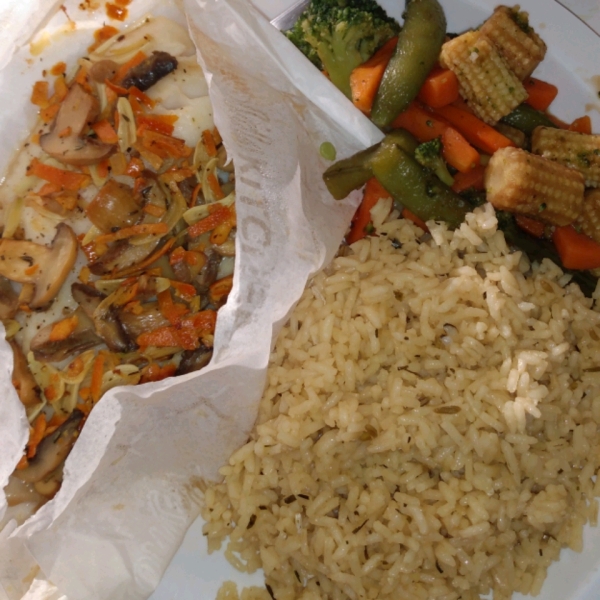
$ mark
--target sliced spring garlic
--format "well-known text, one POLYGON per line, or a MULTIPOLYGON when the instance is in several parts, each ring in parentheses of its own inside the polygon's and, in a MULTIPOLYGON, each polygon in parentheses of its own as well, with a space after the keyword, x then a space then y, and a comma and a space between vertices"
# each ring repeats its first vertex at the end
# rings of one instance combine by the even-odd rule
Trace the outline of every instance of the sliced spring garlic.
POLYGON ((46 406, 47 402, 45 400, 31 407, 27 411, 27 418, 29 423, 33 423, 33 422, 46 406))
POLYGON ((86 245, 90 243, 97 237, 102 233, 100 229, 93 225, 91 227, 85 235, 81 242, 81 245, 86 245))
POLYGON ((139 370, 135 365, 129 364, 122 364, 104 373, 102 381, 102 395, 106 393, 109 389, 122 385, 136 385, 142 376, 139 370))
POLYGON ((206 203, 209 204, 216 202, 218 199, 215 195, 209 181, 210 176, 218 177, 217 168, 218 170, 218 158, 212 158, 206 165, 202 173, 202 190, 206 203))
POLYGON ((98 188, 102 188, 108 179, 108 175, 103 177, 99 175, 98 169, 98 165, 94 164, 89 166, 89 171, 94 185, 98 188))
POLYGON ((119 123, 117 133, 119 141, 119 149, 125 153, 133 146, 137 140, 135 117, 130 103, 125 97, 120 97, 117 102, 117 109, 119 116, 119 123))
POLYGON ((28 365, 33 376, 42 392, 44 398, 50 403, 54 403, 61 399, 65 393, 65 383, 57 369, 48 363, 43 363, 35 359, 33 352, 30 351, 27 356, 28 365))
MULTIPOLYGON (((199 205, 187 210, 183 215, 184 219, 189 226, 201 220, 209 215, 208 205, 199 205)), ((235 201, 235 192, 231 192, 228 196, 220 200, 216 200, 212 205, 219 204, 226 207, 229 207, 233 205, 235 201)))
POLYGON ((4 230, 1 236, 6 239, 12 238, 16 232, 20 224, 24 201, 22 197, 18 197, 13 200, 8 210, 4 230))

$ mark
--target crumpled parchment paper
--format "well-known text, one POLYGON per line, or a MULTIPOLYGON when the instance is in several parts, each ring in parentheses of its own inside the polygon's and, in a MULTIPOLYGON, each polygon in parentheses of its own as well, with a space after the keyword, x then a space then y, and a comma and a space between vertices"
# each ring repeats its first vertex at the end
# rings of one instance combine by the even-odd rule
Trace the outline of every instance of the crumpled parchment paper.
MULTIPOLYGON (((331 141, 343 157, 379 140, 382 134, 363 117, 245 0, 185 0, 182 8, 157 0, 136 0, 129 6, 133 17, 149 13, 186 15, 210 88, 215 120, 236 167, 238 228, 234 290, 219 313, 213 362, 201 372, 152 384, 110 390, 93 410, 65 466, 66 476, 59 494, 19 528, 10 523, 0 534, 0 598, 18 599, 29 589, 28 598, 42 598, 45 580, 59 588, 51 598, 67 595, 70 600, 144 599, 153 591, 199 508, 202 480, 218 478, 218 470, 234 449, 244 443, 251 428, 263 386, 272 339, 302 291, 309 276, 333 258, 359 198, 357 194, 340 203, 330 198, 320 176, 328 163, 319 156, 319 145, 331 141)), ((67 62, 85 53, 93 30, 107 20, 103 5, 92 11, 82 11, 79 0, 62 3, 66 13, 48 21, 49 4, 40 0, 24 0, 0 9, 0 27, 11 34, 0 40, 0 94, 0 134, 4 140, 24 140, 35 122, 35 109, 28 103, 32 82, 40 77, 40 60, 55 49, 49 31, 69 37, 67 62), (42 25, 46 27, 40 56, 31 56, 27 45, 18 46, 42 25), (22 35, 10 31, 14 21, 22 35)), ((27 441, 27 425, 22 408, 10 383, 11 355, 7 343, 0 341, 0 486, 4 486, 27 441)), ((0 169, 4 172, 16 148, 9 145, 0 151, 0 169)), ((6 502, 0 494, 0 515, 6 502)))

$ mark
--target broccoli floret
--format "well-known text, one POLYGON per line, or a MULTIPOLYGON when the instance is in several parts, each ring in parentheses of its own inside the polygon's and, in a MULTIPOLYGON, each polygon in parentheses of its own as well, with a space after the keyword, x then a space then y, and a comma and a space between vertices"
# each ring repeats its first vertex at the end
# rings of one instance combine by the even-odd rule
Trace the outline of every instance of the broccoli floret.
POLYGON ((454 180, 448 169, 446 164, 441 155, 442 147, 441 138, 439 138, 420 144, 415 151, 415 159, 424 167, 430 170, 444 183, 449 186, 453 186, 454 180))
POLYGON ((399 32, 400 26, 373 0, 312 0, 309 6, 300 16, 293 28, 285 34, 320 70, 326 71, 331 80, 344 94, 350 98, 350 77, 352 70, 367 60, 385 43, 399 32))

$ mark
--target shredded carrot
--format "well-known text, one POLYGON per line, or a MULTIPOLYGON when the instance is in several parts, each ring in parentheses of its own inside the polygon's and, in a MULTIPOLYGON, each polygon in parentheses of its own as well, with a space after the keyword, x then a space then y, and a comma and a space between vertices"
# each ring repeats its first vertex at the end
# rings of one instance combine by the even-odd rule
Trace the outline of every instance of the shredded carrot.
POLYGON ((168 363, 162 367, 156 363, 151 363, 142 369, 140 383, 143 383, 159 381, 172 376, 176 373, 177 369, 173 363, 168 363))
POLYGON ((528 96, 525 102, 534 108, 540 111, 546 111, 558 94, 558 88, 554 85, 544 81, 532 77, 528 77, 523 81, 523 85, 528 94, 528 96))
POLYGON ((174 123, 180 118, 176 115, 149 115, 139 114, 136 119, 136 123, 138 126, 137 134, 141 136, 146 129, 167 135, 172 135, 174 128, 174 123))
POLYGON ((210 286, 209 290, 210 298, 214 304, 218 304, 222 301, 227 298, 233 286, 233 275, 229 275, 215 282, 210 286))
POLYGON ((101 351, 96 356, 92 366, 90 388, 90 397, 95 404, 100 399, 102 392, 102 381, 104 372, 105 354, 101 351))
POLYGON ((212 172, 208 174, 207 179, 210 188, 214 195, 217 200, 224 199, 225 195, 222 189, 219 181, 215 173, 212 172))
POLYGON ((357 108, 367 115, 370 115, 373 103, 384 73, 389 61, 395 50, 398 38, 394 37, 386 43, 368 60, 354 69, 350 76, 351 97, 354 104, 357 108))
MULTIPOLYGON (((118 85, 111 81, 107 79, 106 78, 104 82, 107 87, 107 91, 109 89, 113 91, 116 95, 117 96, 126 96, 129 94, 129 90, 118 85)), ((116 127, 117 123, 115 123, 116 127)))
POLYGON ((372 227, 371 220, 371 210, 381 198, 386 198, 390 197, 389 192, 381 185, 377 179, 373 177, 367 181, 364 192, 363 199, 352 220, 350 231, 346 237, 346 243, 352 244, 368 235, 372 227))
POLYGON ((130 102, 132 97, 136 99, 140 103, 148 108, 152 108, 155 106, 156 102, 153 100, 146 94, 137 88, 138 87, 132 86, 134 87, 129 88, 130 102))
POLYGON ((560 256, 563 266, 570 269, 583 270, 600 268, 600 244, 588 237, 576 231, 572 225, 556 227, 552 238, 560 256))
POLYGON ((516 214, 515 219, 516 223, 520 228, 536 238, 543 238, 545 231, 545 227, 544 223, 532 218, 520 214, 516 214))
POLYGON ((88 73, 88 69, 82 65, 78 70, 74 79, 74 82, 79 84, 85 91, 89 92, 91 91, 91 87, 89 83, 88 73))
POLYGON ((57 63, 51 67, 50 72, 53 76, 64 75, 66 72, 66 63, 61 61, 57 63))
POLYGON ((34 158, 28 167, 27 171, 27 175, 31 175, 36 176, 62 188, 73 191, 77 191, 87 186, 91 183, 91 179, 88 175, 71 171, 67 171, 50 165, 45 164, 34 158))
POLYGON ((188 300, 197 295, 196 289, 193 285, 174 280, 170 280, 171 285, 176 292, 177 296, 188 300))
POLYGON ((592 126, 590 117, 587 115, 581 117, 574 120, 568 128, 569 130, 585 134, 592 135, 592 126))
POLYGON ((47 196, 59 192, 62 188, 55 184, 47 182, 42 185, 42 187, 35 193, 41 196, 47 196))
POLYGON ((193 207, 196 206, 199 194, 202 189, 202 183, 198 183, 194 188, 192 192, 189 204, 189 207, 193 207))
POLYGON ((484 165, 479 165, 468 171, 464 172, 459 172, 454 175, 454 181, 452 188, 455 192, 459 193, 469 189, 482 190, 484 189, 484 178, 486 166, 484 165))
POLYGON ((439 108, 455 102, 459 97, 459 87, 458 80, 453 71, 436 66, 428 75, 419 92, 418 99, 427 105, 433 108, 439 108))
POLYGON ((41 108, 47 108, 49 105, 49 85, 47 81, 36 81, 34 84, 31 97, 31 102, 35 105, 41 108))
POLYGON ((169 158, 190 157, 193 151, 192 148, 187 147, 184 140, 146 129, 142 134, 139 139, 141 143, 146 149, 164 159, 169 158))
POLYGON ((201 132, 203 144, 207 152, 210 157, 215 157, 218 153, 214 138, 210 130, 207 129, 201 132))
POLYGON ((497 150, 506 147, 516 145, 512 141, 472 114, 455 106, 449 105, 436 109, 436 112, 445 119, 461 133, 469 143, 487 153, 492 154, 497 150))
POLYGON ((183 316, 189 313, 189 309, 184 305, 179 303, 174 303, 170 290, 167 289, 157 294, 158 307, 162 315, 174 326, 179 325, 183 316))
POLYGON ((50 435, 56 431, 68 418, 68 414, 63 414, 55 413, 48 422, 44 434, 44 438, 50 435))
POLYGON ((428 228, 425 222, 411 211, 406 208, 403 208, 402 213, 403 218, 412 222, 424 231, 429 232, 428 228))
POLYGON ((71 316, 56 322, 52 326, 49 336, 49 341, 53 342, 63 340, 70 336, 75 330, 79 322, 77 315, 73 315, 71 316))
POLYGON ((164 207, 149 203, 144 205, 143 210, 146 213, 152 216, 159 218, 165 214, 166 210, 164 207))
POLYGON ((39 264, 36 263, 34 264, 24 270, 24 273, 29 276, 34 275, 39 269, 39 264))
POLYGON ((174 249, 171 253, 169 257, 169 264, 174 265, 184 261, 185 259, 186 250, 181 246, 174 249))
POLYGON ((79 395, 82 399, 85 403, 86 402, 90 399, 91 388, 86 386, 87 387, 81 387, 79 391, 79 395))
POLYGON ((143 224, 134 225, 129 227, 125 227, 115 232, 99 235, 93 241, 96 245, 101 244, 108 244, 120 240, 139 235, 159 235, 167 233, 169 229, 168 225, 165 223, 141 223, 143 224))
POLYGON ((92 124, 92 128, 98 137, 101 142, 108 144, 116 144, 118 141, 118 137, 117 133, 114 128, 111 124, 107 119, 103 119, 92 124))
POLYGON ((54 93, 50 99, 50 103, 58 103, 62 102, 67 95, 69 90, 64 76, 60 75, 55 79, 54 88, 54 93))
POLYGON ((136 341, 140 347, 145 348, 149 346, 160 347, 180 347, 186 350, 192 350, 198 348, 200 344, 200 339, 203 334, 213 334, 216 323, 216 312, 212 310, 205 310, 183 318, 179 326, 173 326, 161 327, 149 332, 142 333, 136 341))
POLYGON ((49 106, 45 108, 40 111, 40 117, 45 124, 51 123, 58 112, 60 108, 60 104, 56 103, 49 106))
MULTIPOLYGON (((212 230, 221 223, 231 218, 232 214, 230 209, 219 204, 208 216, 192 225, 188 229, 188 234, 191 238, 200 236, 202 234, 212 230)), ((210 205, 209 206, 209 210, 211 210, 210 205)))
POLYGON ((30 431, 29 441, 27 447, 27 458, 30 459, 36 455, 38 445, 43 439, 47 424, 45 416, 42 412, 36 418, 30 431))
POLYGON ((147 56, 144 52, 138 51, 132 58, 119 67, 112 81, 116 84, 120 84, 125 78, 129 71, 137 66, 145 60, 147 56))
POLYGON ((132 157, 126 167, 125 174, 134 177, 138 176, 145 168, 143 161, 136 157, 132 157))
POLYGON ((61 138, 69 137, 71 135, 72 131, 72 130, 71 126, 68 126, 58 133, 58 137, 61 138))
POLYGON ((100 178, 107 178, 110 172, 111 168, 110 160, 108 159, 103 159, 103 160, 99 162, 96 166, 97 172, 100 178))

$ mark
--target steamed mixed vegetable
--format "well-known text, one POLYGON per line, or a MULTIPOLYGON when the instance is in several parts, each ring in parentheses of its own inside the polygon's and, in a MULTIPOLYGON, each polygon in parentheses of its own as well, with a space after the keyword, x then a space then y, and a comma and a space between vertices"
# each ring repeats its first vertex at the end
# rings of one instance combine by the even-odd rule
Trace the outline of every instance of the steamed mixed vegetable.
MULTIPOLYGON (((377 14, 379 22, 385 22, 384 34, 377 37, 369 27, 364 30, 370 42, 378 41, 370 57, 352 70, 341 86, 323 61, 322 66, 331 80, 347 94, 354 104, 388 134, 382 142, 354 156, 333 164, 323 176, 332 196, 339 199, 367 183, 363 204, 356 214, 346 241, 351 243, 370 233, 370 210, 379 197, 390 195, 407 216, 417 221, 444 220, 452 228, 459 226, 468 210, 487 200, 496 207, 500 225, 510 243, 526 250, 532 260, 548 257, 572 272, 585 293, 593 293, 597 280, 587 270, 600 267, 600 136, 591 134, 591 122, 587 115, 567 125, 547 112, 558 91, 555 86, 531 76, 545 56, 546 46, 519 7, 499 6, 479 28, 457 35, 447 35, 445 17, 438 0, 407 0, 402 29, 392 37, 389 23, 381 15, 381 8, 371 0, 314 0, 288 36, 306 54, 317 53, 329 37, 317 39, 316 29, 336 32, 337 66, 342 62, 340 37, 348 29, 349 14, 377 14)), ((349 49, 357 44, 354 36, 346 38, 349 49)))
POLYGON ((210 361, 217 314, 232 287, 236 226, 234 172, 213 121, 204 78, 195 60, 193 45, 181 42, 188 37, 183 29, 164 18, 149 18, 123 36, 109 28, 101 29, 87 57, 80 59, 72 74, 62 62, 53 68, 54 85, 46 78, 35 83, 31 100, 39 108, 40 124, 18 161, 26 168, 16 189, 21 192, 3 205, 0 245, 0 315, 14 353, 13 381, 30 423, 30 439, 6 489, 9 506, 25 502, 34 509, 55 494, 61 484, 63 464, 91 409, 114 386, 151 382, 201 369, 210 361), (162 41, 181 51, 178 57, 156 47, 162 41))

